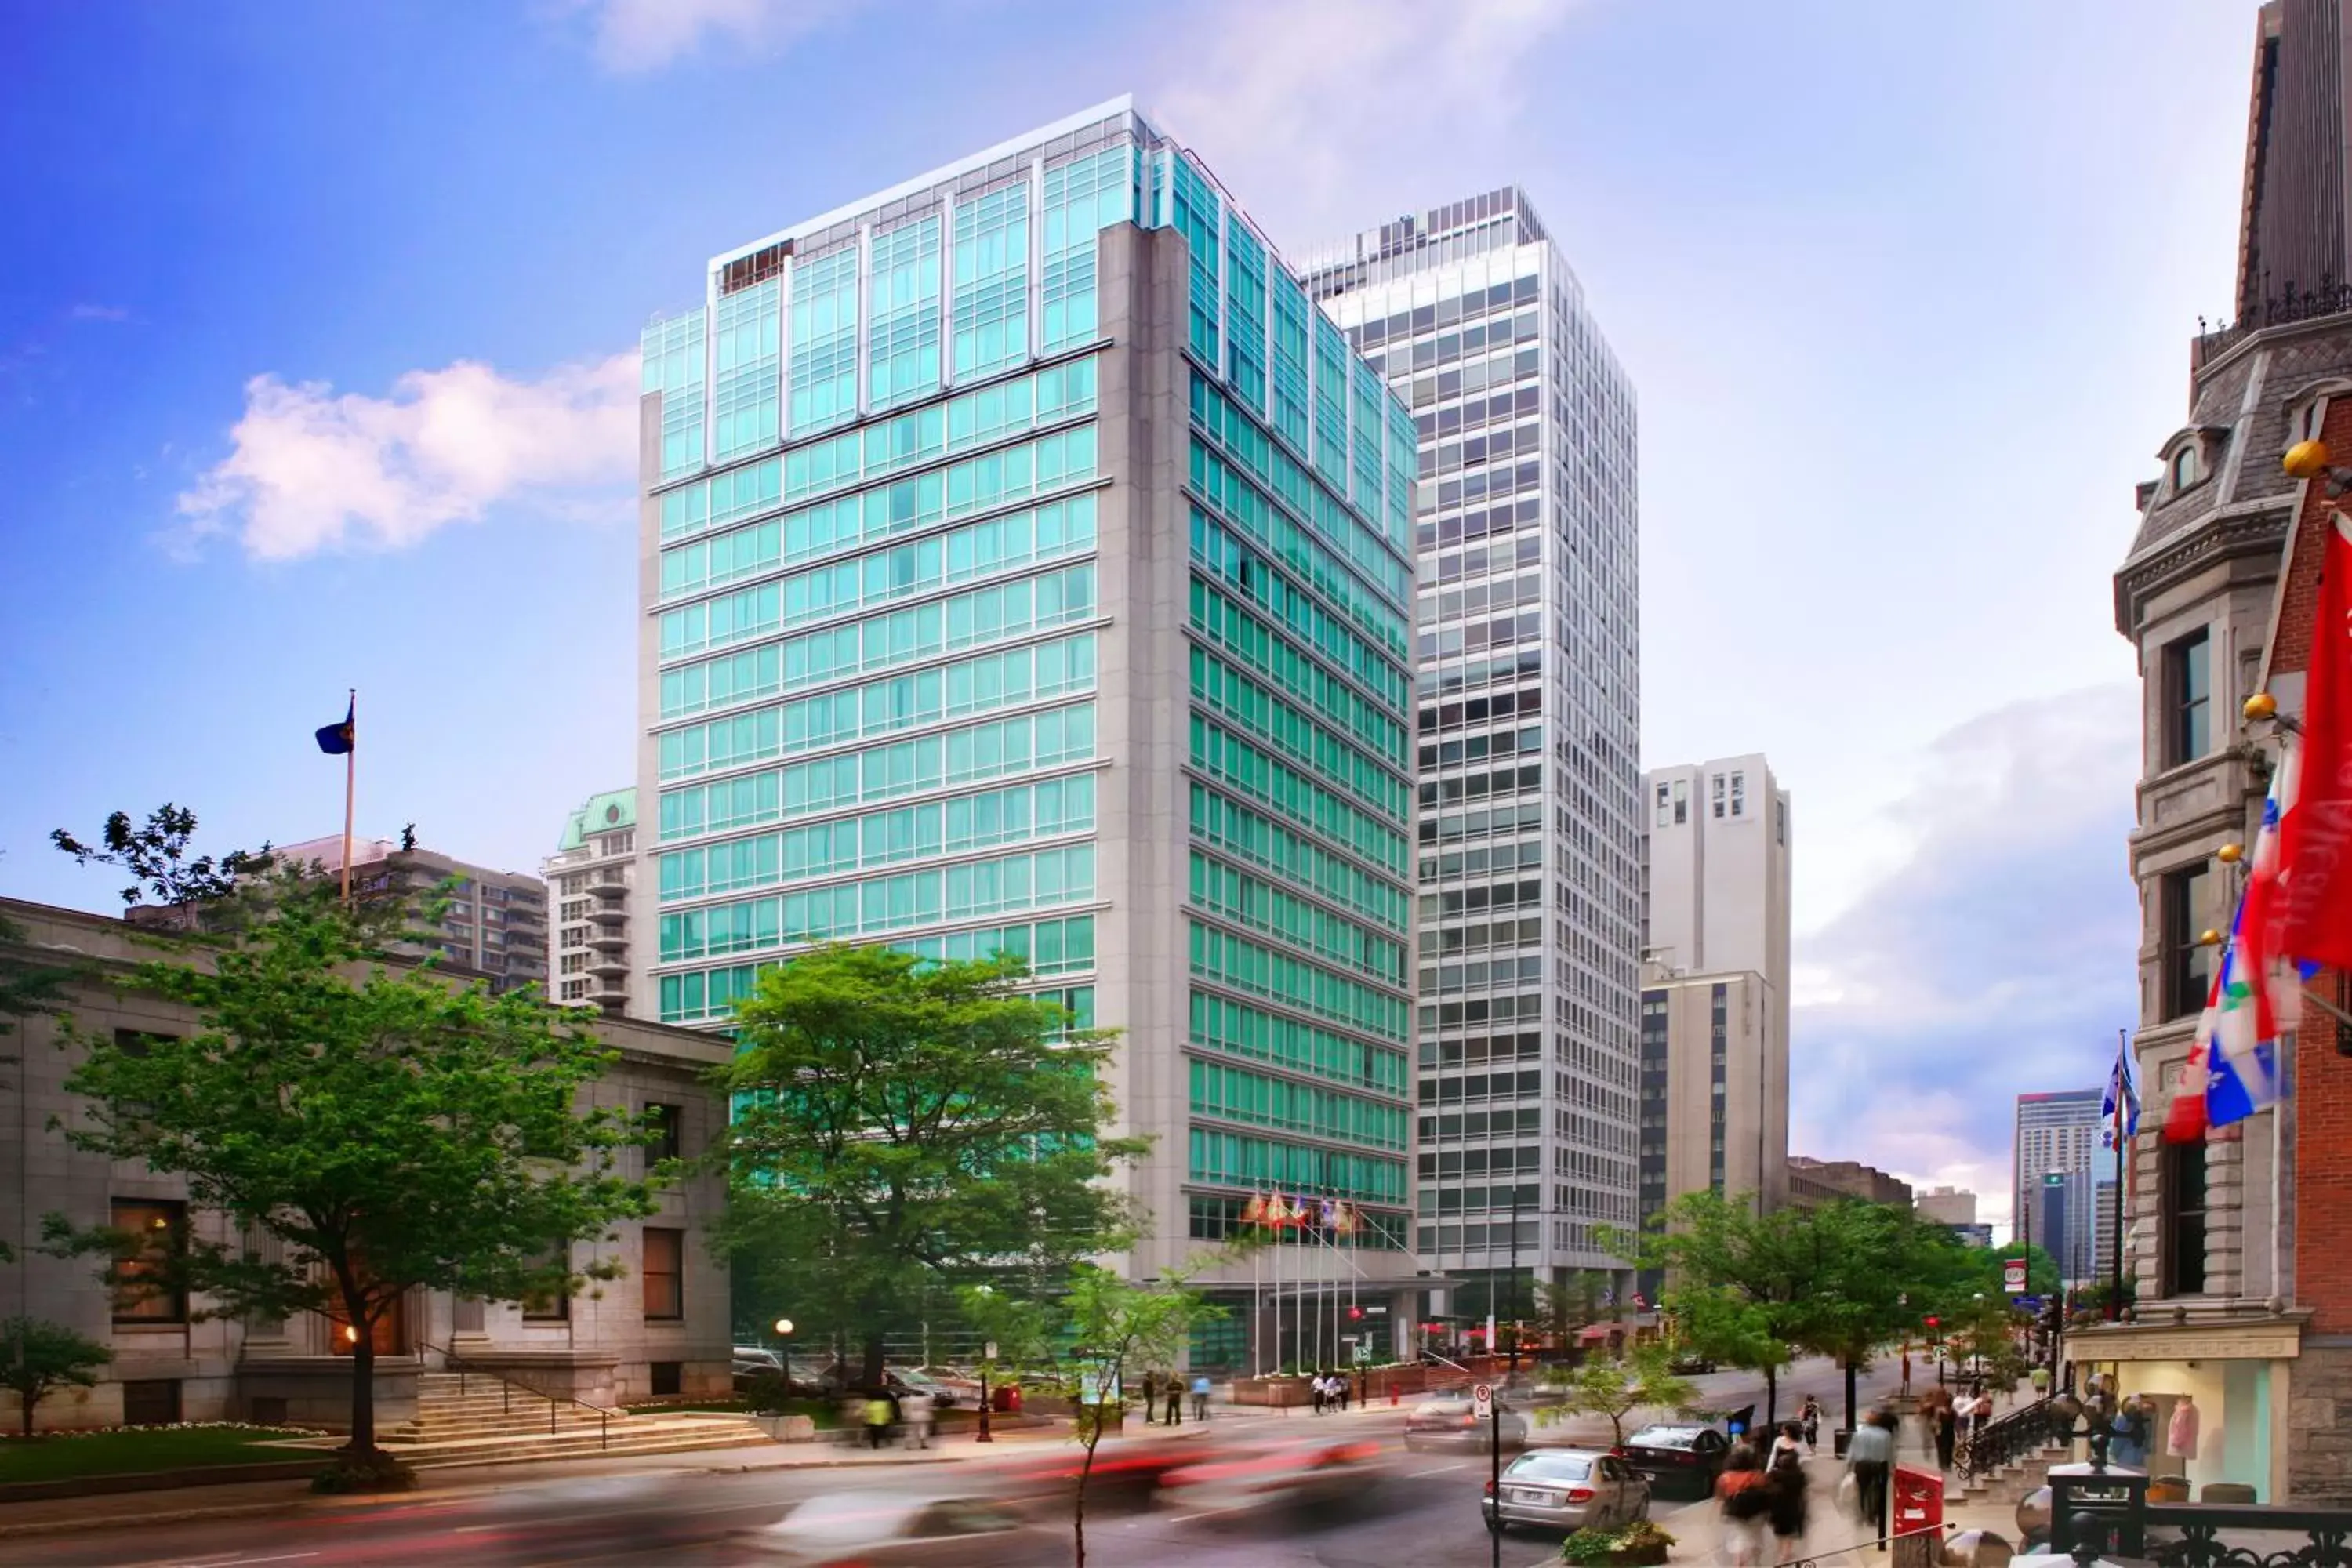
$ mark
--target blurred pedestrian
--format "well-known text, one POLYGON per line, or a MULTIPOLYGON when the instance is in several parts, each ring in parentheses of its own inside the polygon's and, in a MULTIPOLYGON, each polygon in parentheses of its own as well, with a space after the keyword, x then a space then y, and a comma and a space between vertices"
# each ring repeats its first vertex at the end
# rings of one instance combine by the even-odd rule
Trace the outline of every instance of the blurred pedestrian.
POLYGON ((1802 1429, 1796 1420, 1780 1423, 1774 1438, 1767 1462, 1767 1472, 1777 1464, 1783 1454, 1801 1459, 1802 1429))
POLYGON ((1913 1371, 1910 1351, 1907 1343, 1901 1352, 1899 1395, 1910 1396, 1913 1371))
POLYGON ((1855 1509, 1860 1521, 1883 1541, 1885 1530, 1887 1483, 1894 1455, 1894 1436, 1884 1411, 1873 1411, 1850 1436, 1848 1450, 1849 1473, 1855 1485, 1855 1509))
POLYGON ((1196 1373, 1192 1380, 1191 1388, 1193 1404, 1193 1416, 1196 1421, 1207 1421, 1209 1415, 1208 1407, 1212 1386, 1211 1381, 1205 1373, 1196 1373))
POLYGON ((1738 1568, 1757 1568, 1761 1563, 1764 1535, 1769 1526, 1770 1500, 1767 1479, 1755 1447, 1743 1440, 1731 1446, 1715 1488, 1723 1524, 1723 1542, 1728 1562, 1738 1568))
POLYGON ((1807 1478, 1802 1460, 1795 1447, 1775 1445, 1773 1459, 1767 1472, 1768 1517, 1778 1546, 1776 1563, 1786 1564, 1794 1562, 1808 1522, 1807 1478))
POLYGON ((1326 1400, 1326 1383, 1323 1375, 1318 1369, 1310 1378, 1310 1393, 1312 1404, 1312 1414, 1318 1415, 1324 1414, 1326 1400))
POLYGON ((1805 1443, 1809 1455, 1817 1452, 1817 1444, 1822 1412, 1816 1397, 1809 1394, 1804 1400, 1800 1414, 1800 1420, 1805 1443))
POLYGON ((1947 1394, 1937 1399, 1928 1412, 1936 1454, 1939 1469, 1948 1472, 1953 1468, 1958 1436, 1958 1418, 1952 1399, 1947 1394))
POLYGON ((907 1394, 900 1405, 902 1444, 908 1449, 928 1449, 936 1405, 930 1396, 918 1391, 907 1394))
POLYGON ((895 1415, 892 1403, 884 1391, 877 1390, 869 1394, 865 1404, 864 1419, 868 1447, 877 1451, 884 1447, 895 1415))
POLYGON ((1156 1401, 1160 1385, 1158 1373, 1148 1370, 1141 1381, 1141 1390, 1145 1407, 1143 1418, 1146 1425, 1153 1424, 1156 1419, 1156 1401))
POLYGON ((1180 1426, 1182 1420, 1183 1407, 1181 1389, 1176 1373, 1171 1372, 1161 1374, 1160 1384, 1165 1405, 1164 1425, 1180 1426))

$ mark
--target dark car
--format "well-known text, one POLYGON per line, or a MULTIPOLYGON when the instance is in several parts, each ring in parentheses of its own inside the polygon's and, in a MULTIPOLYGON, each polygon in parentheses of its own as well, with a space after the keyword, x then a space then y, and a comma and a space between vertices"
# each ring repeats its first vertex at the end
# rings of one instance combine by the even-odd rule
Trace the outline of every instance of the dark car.
POLYGON ((1699 1499, 1710 1495, 1728 1453, 1730 1440, 1716 1428, 1690 1424, 1661 1424, 1643 1427, 1612 1451, 1650 1479, 1654 1490, 1660 1494, 1678 1492, 1699 1499))
POLYGON ((1669 1363, 1672 1372, 1679 1375, 1688 1375, 1711 1373, 1717 1371, 1717 1363, 1696 1352, 1685 1352, 1675 1355, 1669 1363))

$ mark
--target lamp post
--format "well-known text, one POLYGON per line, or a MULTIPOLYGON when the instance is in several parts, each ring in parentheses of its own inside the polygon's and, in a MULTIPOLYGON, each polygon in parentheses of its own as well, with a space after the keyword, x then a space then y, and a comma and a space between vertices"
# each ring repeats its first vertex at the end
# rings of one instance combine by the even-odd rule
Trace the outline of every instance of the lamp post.
POLYGON ((785 1399, 789 1400, 792 1395, 792 1382, 790 1373, 790 1342, 795 1325, 788 1317, 780 1317, 774 1321, 772 1327, 779 1339, 785 1399))
MULTIPOLYGON (((975 1441, 991 1444, 993 1440, 991 1424, 991 1397, 988 1381, 989 1370, 997 1352, 997 1344, 992 1340, 984 1342, 979 1369, 980 1393, 975 1441)), ((985 1283, 974 1287, 973 1294, 982 1298, 993 1297, 992 1288, 985 1283)))

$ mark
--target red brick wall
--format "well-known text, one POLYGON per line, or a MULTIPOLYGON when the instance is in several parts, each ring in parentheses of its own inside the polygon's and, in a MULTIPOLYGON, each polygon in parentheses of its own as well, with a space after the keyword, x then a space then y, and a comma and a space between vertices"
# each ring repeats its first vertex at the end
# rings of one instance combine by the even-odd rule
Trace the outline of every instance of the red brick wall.
MULTIPOLYGON (((2324 1332, 2352 1332, 2352 1058, 2339 1053, 2339 1040, 2352 1043, 2350 1035, 2317 1008, 2305 1005, 2295 1054, 2294 1190, 2295 1194, 2294 1293, 2297 1303, 2314 1309, 2313 1329, 2324 1332)), ((2319 574, 2328 527, 2322 485, 2306 485, 2293 540, 2278 623, 2273 630, 2272 672, 2294 674, 2308 668, 2316 608, 2319 574)), ((2352 460, 2352 397, 2331 398, 2322 435, 2339 462, 2352 460)), ((2341 1009, 2352 1012, 2352 987, 2342 973, 2325 972, 2315 977, 2309 990, 2341 1009)))

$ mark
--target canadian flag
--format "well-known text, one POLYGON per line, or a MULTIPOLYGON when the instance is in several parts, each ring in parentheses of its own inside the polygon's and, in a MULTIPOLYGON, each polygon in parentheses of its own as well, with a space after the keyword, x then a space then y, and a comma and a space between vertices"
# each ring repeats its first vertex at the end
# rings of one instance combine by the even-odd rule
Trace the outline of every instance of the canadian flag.
POLYGON ((2272 955, 2352 970, 2352 879, 2346 868, 2352 853, 2352 527, 2342 511, 2332 509, 2306 679, 2299 765, 2289 806, 2279 815, 2276 864, 2270 878, 2255 868, 2269 907, 2260 910, 2264 944, 2272 955))

